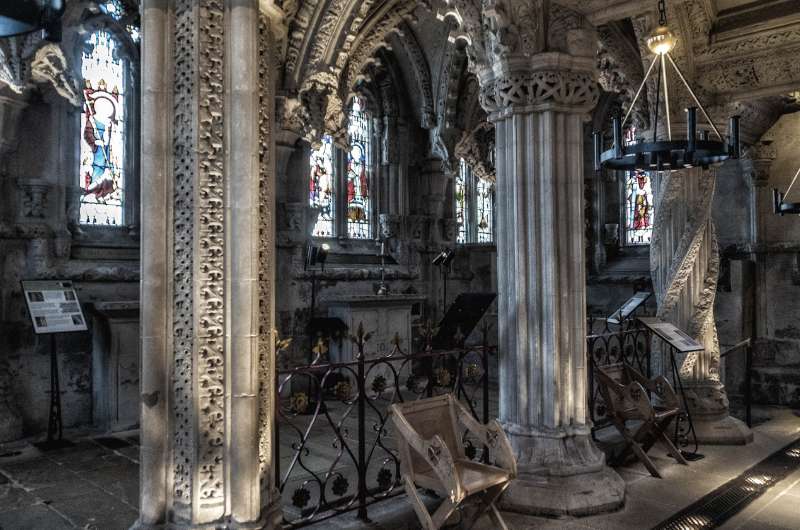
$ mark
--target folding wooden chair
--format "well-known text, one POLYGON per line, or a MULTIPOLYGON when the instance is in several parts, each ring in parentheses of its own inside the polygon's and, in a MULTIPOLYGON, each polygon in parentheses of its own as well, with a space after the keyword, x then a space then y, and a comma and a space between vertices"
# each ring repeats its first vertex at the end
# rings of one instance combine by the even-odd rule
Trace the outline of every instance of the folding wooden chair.
POLYGON ((468 529, 487 511, 497 527, 504 530, 508 529, 495 503, 517 473, 517 465, 510 443, 497 420, 486 425, 480 424, 463 405, 450 394, 440 396, 411 402, 395 404, 390 407, 392 419, 399 433, 398 448, 400 452, 402 476, 406 492, 424 530, 438 530, 456 509, 474 498, 479 499, 481 505, 468 529), (475 462, 466 457, 459 424, 475 436, 479 442, 493 451, 499 467, 475 462), (434 513, 430 514, 417 493, 417 486, 435 491, 446 499, 434 513))
POLYGON ((672 387, 663 375, 650 380, 625 363, 618 363, 596 368, 601 395, 606 403, 609 417, 625 440, 626 444, 618 459, 623 462, 631 450, 655 478, 662 476, 646 453, 657 440, 663 442, 670 454, 680 463, 686 466, 687 462, 665 431, 670 423, 678 414, 680 410, 679 400, 672 387), (641 422, 635 431, 627 428, 627 422, 637 420, 641 422), (647 391, 657 396, 659 403, 654 406, 651 402, 647 391))

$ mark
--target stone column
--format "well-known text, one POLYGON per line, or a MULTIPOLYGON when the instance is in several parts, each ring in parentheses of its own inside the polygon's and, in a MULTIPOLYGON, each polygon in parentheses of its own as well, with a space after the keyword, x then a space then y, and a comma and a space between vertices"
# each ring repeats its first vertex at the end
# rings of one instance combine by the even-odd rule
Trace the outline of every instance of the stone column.
POLYGON ((605 465, 604 454, 592 444, 587 406, 586 317, 584 239, 583 122, 598 98, 593 60, 559 53, 542 53, 532 58, 524 74, 496 79, 483 79, 483 99, 490 102, 491 120, 495 122, 497 141, 497 232, 500 375, 500 418, 518 455, 520 476, 502 499, 506 509, 529 513, 583 515, 620 507, 624 497, 624 481, 605 465))
POLYGON ((141 463, 140 515, 135 528, 264 528, 278 524, 279 500, 272 479, 273 378, 273 337, 274 165, 272 66, 273 47, 269 20, 258 14, 258 0, 144 0, 142 7, 142 108, 141 463))
MULTIPOLYGON (((724 444, 745 444, 753 440, 752 433, 743 422, 730 416, 727 395, 719 374, 720 352, 714 315, 714 305, 719 269, 719 257, 711 207, 716 182, 716 169, 694 169, 654 174, 655 216, 650 252, 651 274, 658 305, 657 316, 672 323, 706 346, 703 352, 677 359, 697 437, 699 443, 724 444)), ((660 360, 663 373, 670 372, 669 359, 665 350, 660 360)))
POLYGON ((605 464, 605 456, 591 441, 587 385, 584 211, 584 125, 599 98, 596 67, 596 34, 581 14, 543 0, 483 2, 480 8, 468 0, 449 0, 462 32, 469 36, 467 54, 481 86, 480 101, 496 131, 498 319, 500 418, 517 454, 520 474, 501 500, 506 509, 526 513, 556 515, 584 515, 619 508, 624 502, 625 482, 605 464))

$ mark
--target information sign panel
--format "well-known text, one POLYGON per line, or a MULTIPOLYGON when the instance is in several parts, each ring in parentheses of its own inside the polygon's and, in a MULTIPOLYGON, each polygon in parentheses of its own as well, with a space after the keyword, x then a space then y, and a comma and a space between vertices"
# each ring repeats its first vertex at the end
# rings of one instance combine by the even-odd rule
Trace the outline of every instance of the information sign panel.
POLYGON ((663 321, 657 318, 650 318, 640 317, 638 320, 673 347, 680 353, 687 353, 700 351, 704 351, 704 346, 684 332, 668 322, 663 321))
POLYGON ((65 332, 86 331, 87 327, 72 281, 23 281, 22 286, 29 312, 36 334, 44 334, 65 332))
POLYGON ((618 324, 625 320, 632 314, 650 297, 652 293, 648 291, 640 291, 642 292, 637 292, 629 299, 615 312, 611 316, 607 318, 608 323, 618 324))

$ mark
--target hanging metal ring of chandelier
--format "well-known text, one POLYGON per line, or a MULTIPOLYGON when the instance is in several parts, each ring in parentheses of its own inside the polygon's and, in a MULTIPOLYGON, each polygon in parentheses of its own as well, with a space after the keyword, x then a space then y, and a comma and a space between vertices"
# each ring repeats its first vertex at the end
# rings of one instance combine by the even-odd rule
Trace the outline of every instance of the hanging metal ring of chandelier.
POLYGON ((659 0, 660 25, 649 35, 646 41, 648 47, 655 56, 623 119, 615 115, 612 126, 613 147, 603 152, 603 137, 600 131, 594 131, 594 168, 598 171, 602 168, 621 170, 665 171, 696 167, 705 167, 731 159, 736 159, 740 157, 739 116, 730 117, 727 141, 724 139, 693 91, 682 72, 670 54, 678 41, 666 25, 666 9, 663 0, 659 0), (624 143, 623 128, 656 65, 658 66, 654 127, 652 142, 639 141, 628 144, 624 143), (684 141, 672 139, 669 94, 667 79, 667 60, 697 105, 687 109, 687 137, 684 141), (662 85, 667 131, 666 139, 658 139, 658 114, 661 101, 662 85), (708 131, 702 131, 698 138, 697 113, 698 107, 718 139, 710 140, 708 131))

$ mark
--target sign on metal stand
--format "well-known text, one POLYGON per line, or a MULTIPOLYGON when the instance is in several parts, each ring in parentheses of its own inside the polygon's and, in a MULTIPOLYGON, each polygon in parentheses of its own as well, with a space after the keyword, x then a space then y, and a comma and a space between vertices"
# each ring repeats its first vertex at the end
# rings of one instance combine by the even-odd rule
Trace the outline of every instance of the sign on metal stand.
POLYGON ((51 450, 72 445, 69 441, 63 439, 63 428, 61 408, 59 373, 57 353, 57 334, 87 331, 86 321, 81 309, 72 281, 22 281, 22 287, 30 317, 36 335, 50 335, 50 404, 48 418, 48 431, 46 441, 34 444, 42 450, 51 450))
POLYGON ((698 453, 698 443, 690 409, 687 402, 686 395, 680 374, 683 369, 690 365, 689 353, 698 353, 704 351, 705 347, 689 335, 672 324, 657 318, 638 317, 638 320, 663 341, 669 347, 670 360, 673 383, 682 399, 683 405, 683 412, 688 425, 688 430, 682 437, 679 433, 681 417, 675 424, 675 443, 687 447, 689 433, 694 439, 694 452, 689 452, 681 449, 681 454, 689 461, 703 459, 704 455, 698 453), (676 353, 687 354, 682 360, 680 369, 676 360, 676 353))

